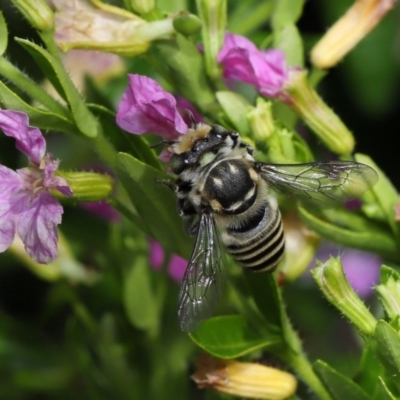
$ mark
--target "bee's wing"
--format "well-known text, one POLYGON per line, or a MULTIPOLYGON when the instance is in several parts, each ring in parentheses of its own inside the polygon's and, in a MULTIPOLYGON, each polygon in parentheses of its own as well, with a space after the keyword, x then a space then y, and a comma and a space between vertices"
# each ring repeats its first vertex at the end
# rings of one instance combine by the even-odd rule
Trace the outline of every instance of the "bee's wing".
POLYGON ((187 332, 193 331, 197 327, 201 321, 210 317, 221 294, 224 279, 221 270, 223 261, 214 220, 211 214, 206 213, 202 213, 200 217, 198 229, 194 247, 185 273, 179 295, 178 306, 178 316, 181 329, 187 332))
POLYGON ((275 164, 255 163, 256 169, 260 171, 261 176, 267 181, 271 188, 275 188, 288 194, 293 194, 303 201, 308 202, 312 201, 312 204, 316 204, 321 207, 331 207, 339 202, 343 202, 347 200, 357 198, 373 186, 378 180, 378 175, 375 170, 368 166, 360 163, 349 161, 335 161, 326 163, 319 162, 300 164, 275 164))

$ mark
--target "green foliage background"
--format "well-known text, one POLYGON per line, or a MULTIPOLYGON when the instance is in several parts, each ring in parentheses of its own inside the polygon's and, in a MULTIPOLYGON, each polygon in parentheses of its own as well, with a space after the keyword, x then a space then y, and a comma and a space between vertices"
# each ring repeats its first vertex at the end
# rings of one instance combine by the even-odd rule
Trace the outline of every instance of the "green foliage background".
MULTIPOLYGON (((158 139, 127 135, 114 123, 114 110, 128 81, 124 75, 100 87, 88 79, 85 100, 70 84, 66 74, 41 45, 45 40, 30 27, 9 1, 0 5, 9 29, 8 46, 0 68, 10 61, 37 83, 46 76, 57 87, 70 106, 68 110, 43 97, 49 111, 36 108, 30 96, 6 77, 2 77, 0 102, 4 108, 11 105, 29 114, 31 123, 48 132, 48 149, 62 160, 63 170, 107 165, 115 171, 121 184, 113 203, 124 216, 120 223, 111 223, 67 202, 61 230, 76 259, 100 277, 93 282, 65 279, 45 280, 10 252, 0 253, 0 398, 9 400, 42 399, 210 399, 223 397, 210 391, 199 391, 189 379, 197 355, 204 350, 218 357, 262 361, 293 372, 300 379, 299 388, 293 399, 400 399, 400 386, 394 377, 400 374, 400 341, 398 316, 379 321, 373 335, 365 338, 324 299, 316 284, 306 279, 291 282, 280 289, 270 275, 247 276, 233 263, 229 264, 230 283, 228 296, 221 304, 222 315, 208 320, 189 337, 179 330, 176 311, 179 284, 171 280, 166 272, 169 257, 173 252, 188 258, 192 244, 183 231, 172 194, 154 181, 165 176, 164 168, 148 145, 158 139), (159 240, 168 251, 162 272, 149 266, 148 236, 159 240), (90 141, 100 125, 104 132, 92 145, 90 141)), ((396 198, 397 193, 390 181, 399 188, 397 133, 399 106, 399 9, 397 5, 370 35, 319 83, 318 91, 355 134, 358 152, 371 156, 362 160, 386 172, 372 194, 383 215, 374 219, 358 218, 344 210, 322 217, 301 209, 302 216, 311 228, 323 233, 324 223, 329 221, 328 233, 340 243, 360 247, 359 232, 370 234, 363 242, 367 248, 383 257, 395 268, 399 263, 398 223, 387 223, 391 209, 384 200, 396 198), (335 231, 334 224, 340 219, 348 224, 335 231)), ((230 0, 228 4, 228 30, 247 36, 260 46, 285 45, 287 37, 271 34, 292 18, 300 32, 299 43, 291 42, 290 62, 308 65, 308 54, 313 45, 353 2, 348 0, 286 1, 230 0), (273 14, 274 7, 281 7, 282 12, 273 14)), ((155 76, 167 87, 181 86, 184 97, 195 102, 197 98, 214 99, 214 93, 204 84, 206 77, 200 56, 196 51, 195 42, 182 38, 177 41, 157 41, 146 56, 127 59, 128 71, 155 76), (192 55, 192 63, 184 70, 181 55, 192 55)), ((15 169, 26 162, 15 149, 13 142, 0 135, 0 163, 15 169)), ((166 11, 188 10, 197 14, 194 2, 160 0, 157 7, 166 11)), ((366 301, 374 316, 383 317, 384 312, 375 294, 366 301)), ((243 121, 229 120, 220 94, 221 107, 216 120, 240 126, 243 121)), ((315 158, 327 156, 323 146, 310 139, 315 158)), ((294 120, 293 115, 278 107, 275 111, 281 119, 294 120)), ((205 114, 211 114, 206 102, 197 105, 205 114)), ((6 34, 0 30, 0 48, 6 34)), ((399 277, 393 272, 394 280, 399 283, 399 277)))

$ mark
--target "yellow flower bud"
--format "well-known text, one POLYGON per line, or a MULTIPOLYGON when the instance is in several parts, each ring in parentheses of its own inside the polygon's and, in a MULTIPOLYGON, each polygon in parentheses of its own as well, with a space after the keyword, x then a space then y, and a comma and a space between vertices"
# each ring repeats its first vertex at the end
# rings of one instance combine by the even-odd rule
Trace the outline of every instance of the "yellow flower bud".
POLYGON ((311 61, 319 68, 329 68, 333 66, 338 62, 368 34, 380 21, 383 17, 394 5, 394 0, 358 0, 353 5, 327 32, 311 51, 311 61))
POLYGON ((260 141, 264 141, 270 137, 273 133, 275 129, 272 113, 272 103, 268 102, 261 98, 257 98, 256 107, 252 107, 252 108, 247 114, 247 118, 255 138, 260 141))
POLYGON ((293 280, 300 276, 303 273, 310 263, 315 254, 320 242, 320 237, 315 232, 311 230, 303 223, 295 212, 288 212, 283 217, 283 221, 286 240, 285 243, 285 255, 279 267, 279 272, 281 272, 285 280, 293 280))
POLYGON ((256 399, 283 400, 294 394, 298 383, 292 374, 256 363, 240 362, 233 360, 225 360, 214 358, 210 356, 201 357, 197 366, 197 371, 192 375, 192 379, 196 382, 199 388, 212 388, 218 391, 236 396, 256 399))

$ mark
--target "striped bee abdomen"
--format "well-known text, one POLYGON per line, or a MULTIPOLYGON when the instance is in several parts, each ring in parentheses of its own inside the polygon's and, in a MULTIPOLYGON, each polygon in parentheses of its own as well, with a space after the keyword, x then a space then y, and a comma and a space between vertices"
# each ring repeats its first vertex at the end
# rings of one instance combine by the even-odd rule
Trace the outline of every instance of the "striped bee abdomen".
POLYGON ((266 271, 271 271, 275 269, 283 255, 285 245, 283 227, 280 213, 278 208, 273 207, 267 202, 264 207, 251 218, 247 219, 245 224, 238 229, 228 228, 225 233, 227 251, 240 263, 245 267, 257 272, 266 271))

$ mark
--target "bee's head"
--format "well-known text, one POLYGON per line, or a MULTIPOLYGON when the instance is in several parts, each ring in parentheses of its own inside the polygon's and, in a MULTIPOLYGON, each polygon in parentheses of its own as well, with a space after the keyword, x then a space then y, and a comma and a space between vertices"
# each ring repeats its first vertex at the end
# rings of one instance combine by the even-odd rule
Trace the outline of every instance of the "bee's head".
POLYGON ((170 167, 174 173, 179 174, 188 168, 199 167, 205 166, 209 163, 220 153, 225 153, 231 151, 236 146, 239 133, 230 131, 219 125, 210 125, 202 123, 198 123, 190 128, 186 134, 181 137, 179 141, 175 143, 171 146, 172 154, 170 161, 170 167))

